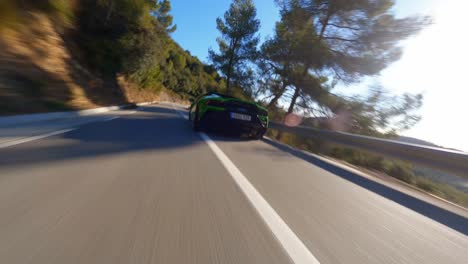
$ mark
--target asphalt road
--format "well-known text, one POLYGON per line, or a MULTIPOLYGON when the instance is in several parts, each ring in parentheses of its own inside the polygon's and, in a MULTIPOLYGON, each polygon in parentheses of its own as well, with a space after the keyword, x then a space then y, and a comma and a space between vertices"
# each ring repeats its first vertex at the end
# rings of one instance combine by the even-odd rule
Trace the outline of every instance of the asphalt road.
POLYGON ((268 140, 252 141, 210 134, 208 136, 192 132, 183 112, 167 105, 141 107, 136 111, 119 111, 103 115, 13 127, 0 127, 0 263, 68 263, 308 263, 315 259, 320 263, 468 263, 468 224, 467 211, 400 187, 361 175, 268 140))

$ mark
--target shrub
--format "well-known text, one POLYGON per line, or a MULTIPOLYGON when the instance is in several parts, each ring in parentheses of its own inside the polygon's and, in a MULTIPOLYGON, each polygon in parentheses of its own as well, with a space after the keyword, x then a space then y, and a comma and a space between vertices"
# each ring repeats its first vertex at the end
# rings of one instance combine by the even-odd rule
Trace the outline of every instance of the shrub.
POLYGON ((28 12, 33 11, 38 11, 46 13, 58 19, 63 24, 69 26, 71 25, 74 19, 74 12, 72 4, 73 1, 65 0, 24 0, 20 1, 16 0, 2 0, 0 3, 0 27, 11 27, 24 22, 28 12))
POLYGON ((386 173, 391 176, 408 183, 410 184, 414 184, 415 182, 414 176, 415 177, 414 173, 413 173, 410 165, 406 165, 400 162, 394 162, 393 164, 386 173))

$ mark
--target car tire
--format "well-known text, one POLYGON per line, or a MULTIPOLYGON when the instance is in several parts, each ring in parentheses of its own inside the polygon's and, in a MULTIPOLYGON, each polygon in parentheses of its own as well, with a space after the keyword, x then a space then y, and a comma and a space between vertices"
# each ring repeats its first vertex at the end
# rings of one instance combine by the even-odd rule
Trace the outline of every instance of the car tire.
POLYGON ((255 140, 259 140, 263 139, 263 137, 265 133, 262 131, 257 131, 256 133, 251 136, 251 139, 255 140))
POLYGON ((200 122, 198 116, 198 111, 199 113, 198 107, 196 107, 195 112, 195 116, 193 117, 191 116, 192 125, 192 129, 197 132, 201 130, 200 127, 200 122))

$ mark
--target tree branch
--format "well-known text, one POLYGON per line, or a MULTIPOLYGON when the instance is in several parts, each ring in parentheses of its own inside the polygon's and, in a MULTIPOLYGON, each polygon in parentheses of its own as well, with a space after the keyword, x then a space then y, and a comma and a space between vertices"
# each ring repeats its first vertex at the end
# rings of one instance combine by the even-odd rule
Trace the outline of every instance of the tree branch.
POLYGON ((322 23, 322 27, 319 34, 319 41, 323 39, 324 35, 326 29, 329 24, 328 23, 332 15, 330 10, 327 10, 327 14, 322 23))
POLYGON ((337 25, 332 23, 328 23, 328 26, 332 26, 338 28, 347 29, 359 31, 362 29, 352 27, 350 26, 345 26, 337 25))
POLYGON ((324 36, 323 39, 332 40, 336 40, 348 42, 356 42, 359 40, 357 39, 349 39, 338 37, 334 36, 336 37, 328 36, 324 36))

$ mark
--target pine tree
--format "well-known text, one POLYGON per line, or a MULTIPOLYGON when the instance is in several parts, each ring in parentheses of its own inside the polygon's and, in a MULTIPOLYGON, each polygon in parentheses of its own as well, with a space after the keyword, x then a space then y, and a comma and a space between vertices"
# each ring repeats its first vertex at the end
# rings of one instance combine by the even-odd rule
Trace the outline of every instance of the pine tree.
POLYGON ((247 62, 255 59, 257 52, 257 47, 259 40, 257 33, 261 24, 256 17, 256 8, 251 0, 234 0, 229 9, 224 15, 224 19, 220 18, 217 19, 217 29, 221 32, 221 37, 216 40, 219 46, 219 53, 212 50, 209 51, 210 58, 216 68, 221 71, 227 80, 227 86, 228 92, 233 83, 238 86, 242 86, 247 82, 252 79, 252 70, 248 67, 247 62))

